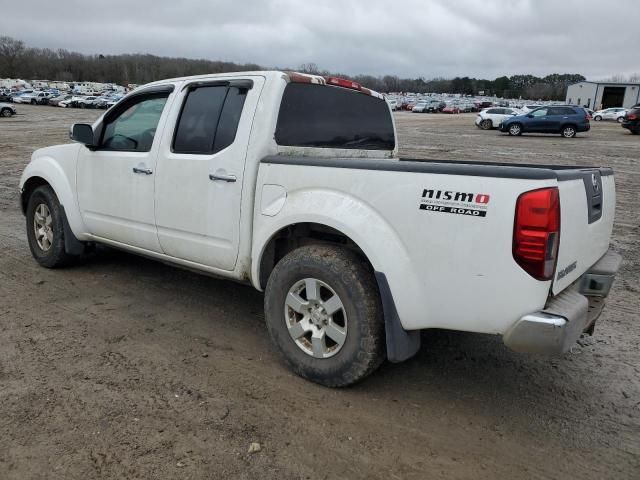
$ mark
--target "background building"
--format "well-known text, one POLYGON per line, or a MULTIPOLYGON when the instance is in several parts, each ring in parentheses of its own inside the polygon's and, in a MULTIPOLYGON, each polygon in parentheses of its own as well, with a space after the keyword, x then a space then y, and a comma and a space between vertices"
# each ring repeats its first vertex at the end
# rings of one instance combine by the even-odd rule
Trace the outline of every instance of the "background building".
POLYGON ((636 104, 640 103, 640 83, 595 82, 584 81, 567 86, 566 102, 569 104, 581 105, 593 109, 617 107, 621 107, 628 108, 636 104))

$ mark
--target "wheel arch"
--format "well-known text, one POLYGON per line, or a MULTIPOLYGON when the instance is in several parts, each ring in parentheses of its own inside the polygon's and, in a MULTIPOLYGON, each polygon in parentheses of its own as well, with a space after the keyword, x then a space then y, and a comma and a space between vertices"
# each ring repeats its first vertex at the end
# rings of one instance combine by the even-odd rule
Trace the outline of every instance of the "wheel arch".
POLYGON ((25 213, 29 198, 32 192, 40 186, 47 185, 51 187, 64 210, 70 229, 74 236, 81 240, 85 240, 84 236, 86 229, 79 210, 70 179, 68 177, 60 164, 52 158, 44 155, 33 160, 28 164, 23 173, 20 184, 20 205, 23 213, 25 213))
POLYGON ((313 244, 331 244, 346 247, 358 254, 374 272, 375 270, 373 264, 360 245, 340 230, 325 223, 311 222, 300 222, 285 225, 273 232, 261 249, 258 261, 254 263, 257 267, 254 276, 254 283, 259 282, 255 286, 263 290, 273 269, 278 262, 290 252, 302 246, 313 244))
MULTIPOLYGON (((404 330, 390 283, 393 281, 387 273, 386 263, 373 253, 374 249, 379 247, 368 242, 353 232, 341 227, 337 222, 326 219, 323 221, 317 220, 311 221, 291 222, 274 229, 268 236, 264 236, 266 240, 254 256, 252 268, 253 283, 256 288, 263 290, 273 269, 279 260, 291 251, 302 246, 312 244, 331 244, 343 246, 356 252, 369 267, 376 280, 384 313, 387 357, 392 362, 401 362, 415 355, 420 347, 420 332, 404 330)), ((398 262, 401 256, 386 255, 389 261, 398 262)), ((398 245, 399 249, 404 250, 403 245, 398 245)), ((409 270, 404 270, 409 275, 409 270)))

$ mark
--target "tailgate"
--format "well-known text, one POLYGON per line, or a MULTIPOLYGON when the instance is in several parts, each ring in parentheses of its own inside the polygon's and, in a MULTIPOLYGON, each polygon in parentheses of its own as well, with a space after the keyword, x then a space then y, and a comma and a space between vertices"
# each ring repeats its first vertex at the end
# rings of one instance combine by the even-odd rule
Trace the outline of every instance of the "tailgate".
POLYGON ((613 225, 615 206, 615 189, 613 171, 608 168, 568 170, 558 172, 558 186, 560 195, 561 217, 560 240, 556 272, 551 292, 556 295, 574 282, 604 255, 608 251, 613 225))

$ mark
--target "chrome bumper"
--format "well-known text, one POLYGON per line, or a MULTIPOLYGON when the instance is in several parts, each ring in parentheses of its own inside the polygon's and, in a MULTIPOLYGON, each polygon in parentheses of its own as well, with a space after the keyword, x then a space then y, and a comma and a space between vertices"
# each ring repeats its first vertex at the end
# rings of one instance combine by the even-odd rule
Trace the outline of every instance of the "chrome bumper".
POLYGON ((550 298, 543 310, 523 316, 503 335, 503 341, 507 346, 515 351, 529 353, 537 353, 551 355, 564 353, 575 343, 583 332, 592 333, 594 324, 604 308, 604 299, 608 294, 621 262, 621 256, 610 250, 577 281, 559 295, 550 298))

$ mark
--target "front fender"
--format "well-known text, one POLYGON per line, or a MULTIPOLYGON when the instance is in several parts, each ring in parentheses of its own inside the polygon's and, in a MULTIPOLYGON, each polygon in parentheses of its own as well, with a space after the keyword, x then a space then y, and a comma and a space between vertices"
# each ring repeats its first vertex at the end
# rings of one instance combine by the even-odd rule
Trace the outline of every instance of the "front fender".
POLYGON ((419 280, 415 273, 407 248, 388 222, 368 204, 357 198, 344 193, 328 189, 304 189, 288 193, 285 203, 277 215, 273 216, 262 215, 260 206, 255 210, 254 241, 252 248, 252 284, 260 290, 260 264, 263 253, 270 240, 281 230, 291 225, 302 223, 316 223, 330 227, 344 234, 360 247, 372 265, 375 271, 385 273, 401 322, 405 327, 406 321, 411 314, 409 306, 414 295, 419 295, 419 280))
POLYGON ((51 186, 57 196, 60 203, 64 208, 70 228, 74 235, 80 240, 87 240, 86 234, 87 230, 81 217, 75 193, 75 156, 73 163, 73 168, 66 168, 51 155, 34 155, 34 157, 24 170, 21 177, 19 187, 22 196, 24 190, 25 184, 31 179, 35 177, 41 178, 51 186))

